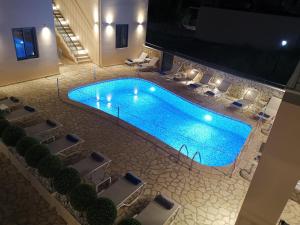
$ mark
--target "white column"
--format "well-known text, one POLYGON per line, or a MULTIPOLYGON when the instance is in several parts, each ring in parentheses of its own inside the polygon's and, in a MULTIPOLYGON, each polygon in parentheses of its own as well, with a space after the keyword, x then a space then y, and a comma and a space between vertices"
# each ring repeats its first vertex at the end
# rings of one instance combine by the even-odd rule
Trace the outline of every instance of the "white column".
POLYGON ((237 219, 236 225, 275 225, 278 221, 281 214, 298 180, 300 180, 300 94, 288 90, 279 109, 279 110, 263 154, 248 191, 237 219))

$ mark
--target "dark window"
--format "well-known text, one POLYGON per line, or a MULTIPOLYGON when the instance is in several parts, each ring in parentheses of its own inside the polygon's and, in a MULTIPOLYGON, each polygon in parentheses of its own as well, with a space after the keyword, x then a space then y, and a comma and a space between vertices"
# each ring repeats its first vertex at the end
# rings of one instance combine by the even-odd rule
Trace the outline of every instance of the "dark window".
POLYGON ((37 40, 36 35, 35 28, 17 28, 12 30, 15 47, 16 52, 17 60, 23 60, 33 58, 38 58, 39 56, 37 46, 37 40))
POLYGON ((116 27, 116 48, 123 48, 128 47, 128 24, 117 24, 116 27))

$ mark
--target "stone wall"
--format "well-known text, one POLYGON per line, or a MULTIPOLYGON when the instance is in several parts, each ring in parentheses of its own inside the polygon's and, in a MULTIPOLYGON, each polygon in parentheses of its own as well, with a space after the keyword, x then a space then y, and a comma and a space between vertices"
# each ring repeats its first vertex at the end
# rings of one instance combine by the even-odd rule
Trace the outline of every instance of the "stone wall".
POLYGON ((214 77, 212 83, 219 79, 221 80, 225 79, 231 81, 233 84, 229 90, 228 95, 234 98, 240 98, 244 95, 245 91, 249 88, 254 88, 260 91, 260 99, 263 101, 268 101, 269 97, 275 96, 281 98, 283 97, 284 91, 280 89, 251 80, 240 77, 206 66, 188 60, 177 56, 175 56, 174 61, 175 64, 184 64, 183 68, 186 70, 192 69, 196 69, 200 71, 204 74, 213 74, 214 77))
MULTIPOLYGON (((204 74, 213 74, 214 78, 213 77, 212 83, 219 79, 221 80, 225 79, 230 81, 234 84, 230 88, 228 92, 228 96, 235 98, 242 98, 245 93, 249 88, 253 88, 257 89, 260 93, 259 97, 261 101, 266 102, 268 101, 270 97, 274 96, 282 98, 284 94, 284 90, 260 83, 259 82, 244 78, 235 75, 219 70, 182 58, 175 55, 174 60, 174 64, 179 65, 183 65, 182 70, 187 71, 191 71, 192 69, 196 69, 204 74)), ((157 57, 161 57, 161 51, 145 46, 144 51, 151 57, 155 56, 157 57)))

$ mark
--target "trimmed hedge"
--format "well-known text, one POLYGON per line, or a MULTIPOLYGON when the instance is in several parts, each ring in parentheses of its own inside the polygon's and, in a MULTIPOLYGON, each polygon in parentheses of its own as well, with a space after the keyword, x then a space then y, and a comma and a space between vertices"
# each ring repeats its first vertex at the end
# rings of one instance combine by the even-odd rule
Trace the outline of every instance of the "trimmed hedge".
POLYGON ((120 222, 119 225, 142 225, 139 221, 133 218, 128 218, 130 219, 125 219, 120 222))
POLYGON ((39 174, 46 178, 52 178, 56 176, 62 168, 62 162, 59 157, 51 155, 48 155, 40 160, 37 166, 39 174))
POLYGON ((2 118, 0 118, 0 137, 2 137, 2 134, 3 132, 10 124, 6 119, 2 118))
POLYGON ((89 224, 90 225, 113 225, 115 220, 116 220, 117 215, 117 211, 116 207, 113 202, 109 199, 105 198, 98 198, 92 206, 88 208, 87 213, 87 220, 89 224))
POLYGON ((80 185, 81 179, 79 174, 76 169, 70 168, 65 168, 61 170, 60 170, 58 174, 54 177, 53 183, 55 190, 59 193, 64 195, 68 193, 74 189, 79 183, 80 185))
POLYGON ((16 146, 17 142, 23 137, 26 136, 26 133, 23 128, 13 125, 9 125, 9 126, 5 128, 2 134, 2 141, 8 146, 16 146))
POLYGON ((33 145, 33 146, 29 148, 25 155, 25 158, 26 162, 30 167, 37 168, 39 162, 45 157, 51 154, 47 146, 40 144, 36 144, 38 145, 33 145))
POLYGON ((26 152, 33 146, 39 144, 39 141, 34 138, 26 136, 22 138, 17 142, 16 147, 16 151, 17 151, 19 155, 24 156, 25 156, 26 152))
POLYGON ((73 208, 78 211, 83 212, 87 210, 95 201, 97 199, 97 195, 96 192, 92 186, 87 184, 79 184, 78 186, 73 189, 70 193, 70 202, 73 208))

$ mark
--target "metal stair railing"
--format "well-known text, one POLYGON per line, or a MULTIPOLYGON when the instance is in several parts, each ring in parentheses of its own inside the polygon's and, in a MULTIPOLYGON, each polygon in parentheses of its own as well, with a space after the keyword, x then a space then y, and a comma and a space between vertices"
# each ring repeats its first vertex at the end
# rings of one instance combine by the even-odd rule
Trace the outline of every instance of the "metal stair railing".
POLYGON ((200 152, 198 151, 196 152, 195 153, 192 158, 191 163, 189 170, 192 170, 193 163, 195 160, 195 158, 198 154, 199 158, 200 162, 199 160, 200 164, 202 162, 202 158, 200 152))
POLYGON ((55 19, 55 24, 57 29, 58 27, 63 29, 64 33, 65 34, 61 34, 62 38, 66 41, 65 42, 73 53, 74 55, 78 55, 79 49, 75 44, 72 39, 69 35, 65 28, 55 13, 54 15, 55 19))
POLYGON ((177 163, 180 159, 180 156, 183 149, 185 149, 187 154, 187 158, 189 156, 189 152, 187 147, 184 143, 180 148, 177 155, 177 163))

